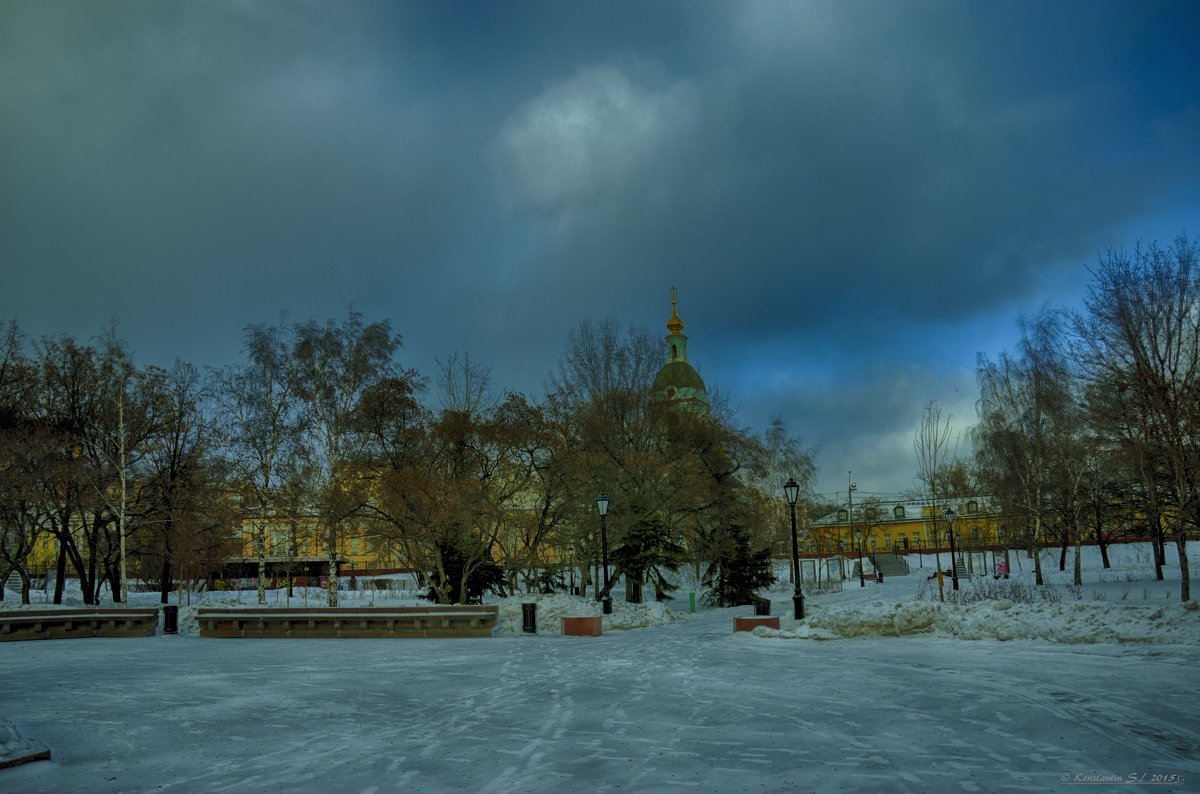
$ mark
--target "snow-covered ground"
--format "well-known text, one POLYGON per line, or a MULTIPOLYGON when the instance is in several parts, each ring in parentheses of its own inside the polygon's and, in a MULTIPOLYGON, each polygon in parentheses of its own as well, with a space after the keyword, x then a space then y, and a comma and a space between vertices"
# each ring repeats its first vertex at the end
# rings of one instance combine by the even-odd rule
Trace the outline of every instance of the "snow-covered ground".
MULTIPOLYGON (((501 602, 501 624, 491 639, 353 640, 217 640, 197 637, 193 612, 201 597, 181 609, 181 635, 146 638, 0 643, 0 724, 14 737, 50 746, 54 758, 0 771, 0 792, 290 791, 546 792, 575 791, 1051 791, 1082 783, 1102 792, 1138 782, 1168 791, 1200 791, 1200 700, 1195 693, 1200 611, 1178 603, 1178 567, 1170 556, 1165 582, 1155 582, 1145 546, 1112 548, 1113 570, 1102 571, 1094 549, 1085 549, 1083 588, 1069 587, 1071 564, 1060 574, 1054 551, 1044 556, 1050 598, 1030 595, 1031 560, 1014 554, 1012 579, 962 582, 962 603, 942 603, 922 572, 820 593, 806 583, 808 618, 792 621, 789 584, 770 594, 782 629, 734 634, 733 616, 751 614, 750 608, 688 610, 689 581, 670 605, 615 602, 601 638, 563 638, 557 632, 559 615, 600 614, 597 603, 560 595, 538 597, 538 635, 522 633, 521 596, 501 602)), ((394 594, 342 593, 342 604, 401 603, 394 594)), ((255 593, 205 595, 203 604, 255 603, 255 593)), ((11 590, 2 608, 15 606, 11 590)))

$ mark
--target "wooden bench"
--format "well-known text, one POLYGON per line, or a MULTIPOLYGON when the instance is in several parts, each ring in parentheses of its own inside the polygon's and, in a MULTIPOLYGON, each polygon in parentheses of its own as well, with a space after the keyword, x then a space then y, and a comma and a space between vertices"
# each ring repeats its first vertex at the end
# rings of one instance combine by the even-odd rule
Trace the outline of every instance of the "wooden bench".
POLYGON ((415 607, 278 608, 200 608, 196 613, 201 637, 228 638, 372 638, 437 637, 489 637, 498 621, 498 605, 436 605, 415 607))
POLYGON ((0 641, 9 641, 43 639, 65 639, 83 637, 146 637, 155 636, 158 624, 159 610, 154 608, 113 608, 87 607, 83 608, 42 610, 24 610, 0 612, 0 641))

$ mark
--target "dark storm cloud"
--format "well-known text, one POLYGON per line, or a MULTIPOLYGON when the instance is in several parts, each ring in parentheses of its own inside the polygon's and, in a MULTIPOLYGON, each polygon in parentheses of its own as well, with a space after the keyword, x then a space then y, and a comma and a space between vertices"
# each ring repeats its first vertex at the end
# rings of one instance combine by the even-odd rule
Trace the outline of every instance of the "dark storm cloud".
POLYGON ((425 370, 458 349, 491 364, 498 386, 536 393, 577 320, 609 316, 665 332, 670 285, 677 282, 695 364, 756 429, 777 413, 821 452, 822 489, 834 491, 853 467, 864 490, 896 490, 912 482, 911 435, 923 404, 937 398, 969 424, 974 353, 1007 343, 1016 314, 1058 299, 1104 246, 1172 236, 1198 213, 1195 11, 1187 4, 779 3, 115 3, 6 4, 0 10, 0 257, 5 271, 0 317, 16 317, 30 333, 93 334, 114 311, 141 358, 222 364, 237 357, 244 323, 338 315, 351 302, 371 319, 389 317, 406 340, 405 359, 425 370))

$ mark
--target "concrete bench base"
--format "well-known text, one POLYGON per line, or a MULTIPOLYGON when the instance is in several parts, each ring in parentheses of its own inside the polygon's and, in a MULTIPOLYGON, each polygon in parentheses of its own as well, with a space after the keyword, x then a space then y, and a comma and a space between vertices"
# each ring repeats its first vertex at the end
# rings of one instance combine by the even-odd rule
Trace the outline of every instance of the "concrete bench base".
POLYGON ((562 617, 562 636, 600 636, 602 632, 602 616, 587 616, 585 617, 562 617))
POLYGON ((141 609, 88 607, 90 608, 54 610, 24 610, 0 612, 0 641, 9 641, 43 639, 64 639, 90 637, 143 637, 154 636, 157 629, 159 613, 157 609, 141 609))
POLYGON ((228 638, 381 638, 430 637, 490 637, 498 619, 498 606, 441 605, 426 607, 279 608, 237 609, 200 608, 196 613, 201 637, 228 638))
POLYGON ((780 620, 779 616, 753 616, 749 617, 736 617, 734 620, 734 632, 751 631, 760 626, 764 626, 775 629, 780 629, 780 620))
POLYGON ((32 739, 26 736, 15 725, 0 717, 0 770, 39 760, 50 760, 51 754, 50 750, 44 743, 32 739))
POLYGON ((51 753, 49 749, 42 749, 16 753, 15 755, 6 757, 0 755, 0 769, 5 769, 40 760, 51 760, 51 753))

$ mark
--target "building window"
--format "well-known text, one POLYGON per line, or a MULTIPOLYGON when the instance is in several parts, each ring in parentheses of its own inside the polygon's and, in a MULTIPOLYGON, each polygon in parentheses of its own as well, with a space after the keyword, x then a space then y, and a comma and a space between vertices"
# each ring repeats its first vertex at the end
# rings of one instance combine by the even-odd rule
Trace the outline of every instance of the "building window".
POLYGON ((978 505, 977 501, 972 500, 967 503, 966 512, 969 514, 973 514, 978 513, 978 505))
POLYGON ((893 510, 893 514, 895 519, 905 519, 905 510, 904 506, 900 505, 896 505, 893 510))

